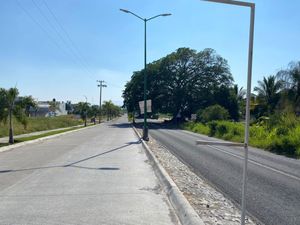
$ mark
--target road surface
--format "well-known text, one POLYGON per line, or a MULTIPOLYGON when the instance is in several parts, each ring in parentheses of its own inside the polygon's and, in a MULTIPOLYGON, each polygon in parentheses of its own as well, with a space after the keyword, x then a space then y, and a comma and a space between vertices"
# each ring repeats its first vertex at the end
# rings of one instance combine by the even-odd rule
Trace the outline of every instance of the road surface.
POLYGON ((125 119, 122 118, 115 122, 102 124, 35 144, 31 144, 8 151, 0 153, 0 225, 68 225, 133 224, 151 224, 155 225, 178 224, 176 217, 165 195, 161 190, 159 183, 149 163, 139 140, 125 119))
MULTIPOLYGON (((249 148, 248 180, 247 199, 247 209, 250 214, 266 225, 300 225, 300 161, 280 156, 254 148, 249 148)), ((235 147, 209 146, 195 146, 195 140, 220 140, 182 130, 161 128, 156 125, 149 130, 151 136, 167 148, 183 162, 191 168, 195 173, 204 178, 240 206, 242 181, 243 159, 243 148, 235 147)))

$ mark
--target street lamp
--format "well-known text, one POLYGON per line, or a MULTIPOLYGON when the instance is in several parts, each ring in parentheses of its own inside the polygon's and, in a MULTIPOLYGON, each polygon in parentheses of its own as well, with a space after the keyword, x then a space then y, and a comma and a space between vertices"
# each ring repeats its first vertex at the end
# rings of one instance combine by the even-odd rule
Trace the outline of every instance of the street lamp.
POLYGON ((100 95, 99 98, 99 124, 101 123, 102 115, 102 87, 107 87, 107 85, 103 83, 105 83, 105 81, 103 80, 98 80, 96 81, 100 84, 96 85, 100 88, 99 95, 100 95))
POLYGON ((244 149, 245 150, 243 174, 242 200, 242 208, 241 221, 241 225, 245 225, 246 203, 246 196, 247 174, 248 154, 249 134, 250 112, 250 108, 251 86, 252 71, 253 57, 253 47, 254 31, 255 9, 255 3, 237 1, 231 0, 204 0, 204 1, 234 5, 248 7, 251 9, 250 20, 249 44, 248 53, 248 63, 247 86, 247 92, 246 111, 245 126, 244 149))
POLYGON ((141 20, 144 21, 144 117, 143 136, 143 140, 149 141, 148 133, 147 116, 147 97, 146 93, 147 89, 147 79, 146 72, 147 62, 146 35, 146 27, 147 21, 149 21, 158 17, 163 16, 169 16, 173 14, 167 13, 161 14, 148 18, 143 18, 136 14, 128 10, 124 9, 120 9, 122 12, 131 14, 141 20))

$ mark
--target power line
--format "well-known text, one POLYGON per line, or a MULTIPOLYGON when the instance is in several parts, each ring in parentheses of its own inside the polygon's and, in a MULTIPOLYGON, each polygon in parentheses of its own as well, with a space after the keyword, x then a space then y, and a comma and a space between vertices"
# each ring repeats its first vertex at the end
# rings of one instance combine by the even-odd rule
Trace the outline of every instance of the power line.
POLYGON ((71 44, 73 48, 77 51, 77 53, 81 58, 85 64, 86 64, 88 69, 90 68, 89 64, 86 59, 81 52, 75 43, 71 38, 67 31, 59 20, 57 16, 55 14, 51 9, 45 0, 43 0, 43 2, 47 9, 54 19, 64 33, 67 38, 71 44))
POLYGON ((66 40, 56 27, 51 21, 48 17, 43 11, 39 5, 33 0, 31 0, 36 8, 37 8, 39 12, 42 16, 52 28, 55 32, 58 37, 62 42, 67 47, 71 54, 77 62, 75 63, 79 62, 82 65, 79 65, 87 71, 85 72, 92 73, 86 67, 80 58, 77 54, 66 40))
POLYGON ((62 50, 63 53, 67 56, 69 55, 64 51, 66 50, 62 49, 58 42, 54 39, 44 27, 31 15, 27 9, 23 7, 21 3, 20 4, 19 0, 16 0, 16 1, 18 5, 32 21, 43 31, 46 35, 54 44, 58 49, 62 50))

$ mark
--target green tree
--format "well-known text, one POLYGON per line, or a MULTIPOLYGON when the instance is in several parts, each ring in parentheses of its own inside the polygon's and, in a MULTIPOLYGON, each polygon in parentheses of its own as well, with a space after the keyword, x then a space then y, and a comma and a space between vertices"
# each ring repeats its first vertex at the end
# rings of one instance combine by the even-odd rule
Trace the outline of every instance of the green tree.
POLYGON ((9 143, 12 144, 14 143, 13 126, 13 116, 18 121, 24 125, 25 128, 27 124, 26 113, 25 115, 24 105, 27 105, 22 100, 22 98, 18 98, 19 92, 17 88, 11 88, 7 90, 0 88, 0 122, 6 123, 8 119, 9 125, 9 143))
POLYGON ((99 106, 97 105, 91 105, 93 106, 89 107, 89 109, 87 113, 88 117, 93 119, 95 125, 96 123, 96 118, 99 113, 99 106))
POLYGON ((102 106, 103 114, 107 116, 107 120, 111 120, 111 119, 116 117, 120 115, 121 111, 121 108, 113 104, 111 100, 109 101, 104 101, 103 105, 102 106))
POLYGON ((202 122, 205 123, 216 120, 225 120, 229 118, 229 114, 227 110, 223 107, 219 105, 215 104, 217 105, 213 105, 206 108, 202 111, 198 111, 197 116, 198 118, 196 119, 202 122))
POLYGON ((29 114, 31 108, 35 109, 37 108, 37 104, 35 100, 34 100, 32 96, 23 96, 25 97, 20 97, 20 100, 22 108, 26 109, 25 110, 25 113, 28 118, 29 114))
POLYGON ((290 106, 292 106, 292 110, 298 114, 300 114, 300 61, 296 62, 291 62, 286 70, 282 70, 277 73, 277 78, 282 81, 283 87, 281 103, 281 108, 290 108, 290 106))
POLYGON ((90 108, 90 104, 86 102, 81 102, 77 103, 74 107, 74 112, 72 113, 80 115, 81 118, 84 122, 84 126, 87 126, 87 115, 90 108))
MULTIPOLYGON (((220 56, 212 49, 205 49, 199 52, 195 50, 187 48, 179 48, 174 52, 148 65, 147 70, 147 77, 148 85, 147 98, 152 99, 153 107, 153 112, 171 113, 175 117, 180 111, 183 116, 188 116, 200 108, 204 108, 215 103, 214 94, 222 85, 231 87, 233 79, 228 66, 227 61, 220 56)), ((129 112, 133 112, 134 109, 138 109, 138 101, 143 100, 143 70, 134 73, 129 82, 125 85, 125 89, 123 93, 124 100, 124 104, 129 112)))
POLYGON ((279 93, 282 87, 282 82, 277 80, 275 76, 271 75, 269 77, 265 77, 264 76, 263 81, 258 81, 258 85, 254 89, 257 93, 258 102, 259 102, 261 107, 263 107, 268 115, 270 115, 273 113, 278 102, 280 97, 279 93))

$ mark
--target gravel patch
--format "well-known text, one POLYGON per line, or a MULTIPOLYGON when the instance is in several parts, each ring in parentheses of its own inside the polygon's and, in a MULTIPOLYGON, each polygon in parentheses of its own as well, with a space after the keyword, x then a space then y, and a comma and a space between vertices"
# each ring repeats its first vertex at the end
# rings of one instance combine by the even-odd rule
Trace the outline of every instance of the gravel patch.
MULTIPOLYGON (((198 214, 205 224, 212 225, 239 225, 241 212, 234 204, 221 193, 219 192, 208 183, 193 172, 175 156, 162 146, 154 139, 150 136, 150 141, 146 142, 151 150, 176 184, 198 214)), ((246 223, 250 225, 261 224, 254 222, 251 218, 247 218, 246 223)), ((140 133, 141 133, 141 129, 137 129, 140 133)))

